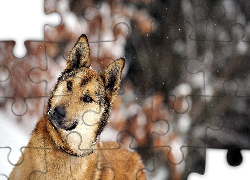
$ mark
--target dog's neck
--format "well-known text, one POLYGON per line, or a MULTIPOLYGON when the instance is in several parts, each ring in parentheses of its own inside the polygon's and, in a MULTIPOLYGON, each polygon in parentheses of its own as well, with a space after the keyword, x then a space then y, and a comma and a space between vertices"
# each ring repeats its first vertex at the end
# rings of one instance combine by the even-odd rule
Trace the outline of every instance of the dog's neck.
MULTIPOLYGON (((97 167, 99 166, 98 155, 97 156, 98 150, 89 155, 83 157, 79 157, 71 155, 63 151, 59 148, 55 146, 55 142, 53 142, 51 135, 55 136, 57 133, 51 124, 46 116, 45 116, 39 120, 33 132, 29 143, 26 149, 27 149, 26 154, 24 151, 24 156, 29 155, 27 156, 32 156, 32 154, 37 153, 40 155, 35 157, 41 157, 40 161, 46 163, 45 167, 43 163, 34 163, 35 166, 42 165, 39 167, 37 167, 33 170, 37 169, 43 169, 44 172, 50 169, 57 167, 58 171, 59 172, 55 174, 59 174, 70 173, 69 169, 74 169, 75 173, 77 169, 82 173, 78 173, 77 176, 82 177, 89 177, 90 180, 92 177, 96 177, 100 175, 100 171, 97 171, 97 167), (44 157, 46 159, 44 162, 44 157)), ((69 176, 76 176, 73 174, 69 174, 69 176)), ((95 147, 99 146, 97 143, 95 147)), ((39 162, 38 158, 36 161, 39 162)), ((52 175, 51 177, 53 177, 53 173, 52 175)))

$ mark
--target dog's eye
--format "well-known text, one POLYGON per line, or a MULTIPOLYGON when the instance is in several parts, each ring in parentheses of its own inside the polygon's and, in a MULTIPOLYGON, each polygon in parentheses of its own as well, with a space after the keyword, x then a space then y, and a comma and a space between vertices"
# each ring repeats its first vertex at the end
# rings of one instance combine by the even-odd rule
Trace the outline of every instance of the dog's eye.
POLYGON ((82 101, 88 103, 93 102, 92 96, 91 98, 89 95, 84 95, 86 96, 82 97, 82 101))
POLYGON ((72 91, 72 81, 68 81, 67 84, 67 89, 68 91, 72 91))

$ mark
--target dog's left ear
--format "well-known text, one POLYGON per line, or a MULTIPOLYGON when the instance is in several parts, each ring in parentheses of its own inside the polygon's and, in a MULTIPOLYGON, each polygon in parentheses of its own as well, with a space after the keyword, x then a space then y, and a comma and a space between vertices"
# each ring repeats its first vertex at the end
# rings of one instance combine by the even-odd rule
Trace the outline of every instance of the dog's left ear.
POLYGON ((90 66, 90 53, 89 46, 88 42, 87 37, 86 35, 82 34, 79 38, 77 42, 70 53, 70 55, 66 63, 66 69, 72 70, 75 69, 82 67, 86 67, 89 68, 90 66))
POLYGON ((124 67, 125 63, 125 58, 121 58, 111 63, 101 74, 102 78, 103 78, 106 91, 108 98, 110 102, 111 103, 112 103, 118 92, 121 79, 122 71, 124 67))

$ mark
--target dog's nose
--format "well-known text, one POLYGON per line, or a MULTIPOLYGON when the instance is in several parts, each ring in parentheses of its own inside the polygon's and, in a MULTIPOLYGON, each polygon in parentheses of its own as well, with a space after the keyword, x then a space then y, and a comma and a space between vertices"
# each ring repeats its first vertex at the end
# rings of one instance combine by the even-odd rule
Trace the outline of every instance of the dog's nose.
POLYGON ((63 107, 60 107, 58 106, 54 108, 52 115, 53 119, 59 120, 65 118, 66 117, 66 113, 63 107))

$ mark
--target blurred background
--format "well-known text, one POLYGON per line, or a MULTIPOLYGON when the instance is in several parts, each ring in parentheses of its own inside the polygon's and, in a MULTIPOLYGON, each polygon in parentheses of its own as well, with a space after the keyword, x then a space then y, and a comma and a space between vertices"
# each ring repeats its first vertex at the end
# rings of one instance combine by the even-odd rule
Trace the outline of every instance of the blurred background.
MULTIPOLYGON (((62 23, 56 27, 45 26, 45 41, 30 41, 24 42, 28 53, 23 59, 16 59, 11 52, 15 42, 0 42, 0 113, 1 119, 0 146, 1 153, 0 174, 8 175, 21 153, 20 149, 27 144, 29 135, 32 131, 37 121, 45 111, 46 102, 60 72, 64 69, 67 56, 81 34, 86 34, 90 45, 91 61, 93 69, 101 71, 111 62, 121 57, 126 57, 126 64, 118 97, 113 105, 109 124, 99 139, 117 141, 127 148, 140 154, 144 163, 148 179, 182 180, 187 178, 188 174, 192 172, 204 173, 205 167, 205 148, 223 148, 237 154, 240 149, 250 149, 250 123, 249 119, 250 111, 250 53, 249 49, 250 37, 250 2, 246 0, 170 0, 166 1, 148 0, 137 1, 133 0, 112 1, 96 0, 92 1, 68 0, 45 0, 45 13, 58 12, 62 18, 62 23)), ((238 163, 235 159, 231 165, 238 163)))

